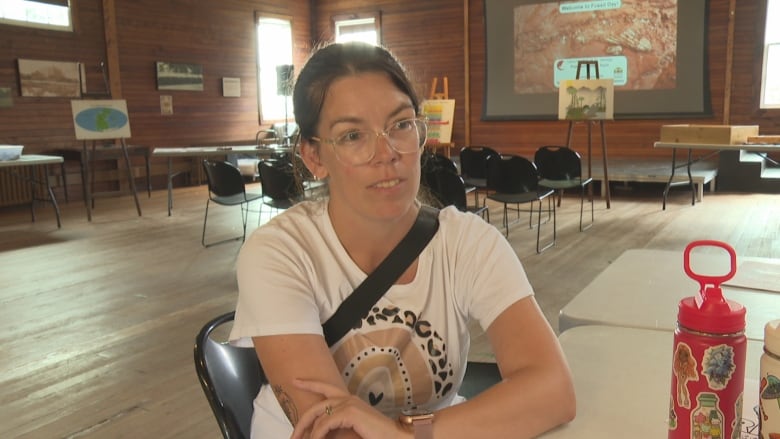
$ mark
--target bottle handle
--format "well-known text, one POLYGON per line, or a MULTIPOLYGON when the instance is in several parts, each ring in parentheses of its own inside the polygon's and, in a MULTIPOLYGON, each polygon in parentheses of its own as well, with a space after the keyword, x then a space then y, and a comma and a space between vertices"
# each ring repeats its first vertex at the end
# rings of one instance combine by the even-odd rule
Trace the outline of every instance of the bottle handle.
POLYGON ((717 288, 724 282, 732 278, 736 273, 736 252, 731 246, 723 242, 714 240, 700 240, 689 243, 686 247, 684 253, 684 269, 686 274, 691 278, 697 281, 700 285, 702 291, 704 291, 706 285, 712 285, 717 288), (722 248, 728 252, 730 256, 730 270, 727 274, 718 276, 709 276, 696 273, 690 268, 690 253, 695 248, 709 246, 722 248))

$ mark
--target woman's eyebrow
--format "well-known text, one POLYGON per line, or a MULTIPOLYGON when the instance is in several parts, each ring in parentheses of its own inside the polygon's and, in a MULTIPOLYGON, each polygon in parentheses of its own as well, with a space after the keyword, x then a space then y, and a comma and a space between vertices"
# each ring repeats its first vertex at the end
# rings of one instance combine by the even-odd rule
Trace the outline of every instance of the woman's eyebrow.
MULTIPOLYGON (((340 123, 353 123, 358 124, 363 122, 362 118, 355 116, 345 116, 336 119, 332 121, 328 128, 331 129, 335 126, 340 123)), ((413 110, 413 105, 406 103, 402 103, 388 115, 387 119, 391 119, 404 111, 409 109, 413 110)))

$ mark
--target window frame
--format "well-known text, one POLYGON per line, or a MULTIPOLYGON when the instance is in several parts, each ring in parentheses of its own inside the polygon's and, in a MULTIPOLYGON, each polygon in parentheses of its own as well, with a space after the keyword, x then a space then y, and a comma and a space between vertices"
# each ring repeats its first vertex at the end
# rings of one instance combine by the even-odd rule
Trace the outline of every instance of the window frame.
POLYGON ((0 17, 0 25, 6 25, 37 29, 60 31, 61 32, 74 32, 74 25, 73 8, 69 1, 59 1, 53 2, 30 0, 19 0, 30 6, 34 6, 42 8, 66 8, 68 25, 60 25, 34 21, 11 19, 13 18, 0 17))
POLYGON ((761 85, 759 99, 759 109, 766 110, 780 109, 780 32, 775 35, 776 40, 769 41, 769 33, 770 25, 773 17, 777 18, 780 14, 780 0, 766 0, 765 5, 765 13, 764 36, 762 56, 761 79, 761 85), (768 92, 768 78, 772 78, 774 102, 767 102, 768 92), (770 10, 774 13, 770 16, 770 10), (775 73, 771 76, 767 73, 775 73))
POLYGON ((331 19, 333 37, 336 42, 340 41, 339 37, 340 35, 339 30, 344 23, 354 22, 356 25, 367 24, 366 21, 373 20, 373 24, 376 36, 376 45, 382 45, 381 18, 381 11, 375 11, 373 12, 363 12, 347 14, 340 14, 332 16, 331 19))
MULTIPOLYGON (((278 122, 283 122, 293 114, 292 96, 281 97, 277 94, 273 94, 276 99, 267 99, 278 101, 280 105, 284 105, 285 99, 287 109, 286 114, 283 113, 278 115, 273 112, 270 116, 265 116, 270 111, 264 111, 264 105, 263 82, 264 72, 261 71, 260 32, 259 27, 262 20, 284 21, 289 23, 290 35, 290 52, 289 61, 283 64, 294 64, 294 39, 293 34, 294 22, 292 16, 255 11, 255 18, 256 65, 257 83, 258 122, 261 124, 272 124, 278 122)), ((274 83, 273 90, 277 90, 276 73, 275 64, 273 71, 274 83)))

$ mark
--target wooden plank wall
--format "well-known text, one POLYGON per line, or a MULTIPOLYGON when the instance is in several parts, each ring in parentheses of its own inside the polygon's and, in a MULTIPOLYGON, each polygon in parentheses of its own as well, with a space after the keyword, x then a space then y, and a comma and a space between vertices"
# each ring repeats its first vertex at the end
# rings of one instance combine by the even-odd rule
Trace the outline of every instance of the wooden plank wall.
MULTIPOLYGON (((483 0, 467 0, 469 41, 470 139, 465 139, 465 101, 464 0, 291 0, 226 0, 218 2, 137 0, 115 2, 122 89, 131 115, 132 143, 175 146, 252 140, 259 127, 256 89, 254 16, 258 11, 293 16, 296 72, 315 43, 332 39, 332 15, 377 10, 381 12, 383 41, 406 65, 420 94, 427 97, 432 78, 448 76, 450 96, 457 101, 453 139, 458 144, 487 144, 506 152, 530 155, 539 145, 565 142, 567 123, 554 121, 481 121, 485 58, 484 39, 483 0), (155 61, 202 63, 205 86, 204 92, 156 91, 155 61), (241 77, 242 95, 239 99, 221 97, 221 77, 241 77), (161 116, 158 99, 163 93, 173 95, 174 116, 161 116)), ((611 157, 653 157, 669 153, 651 148, 663 123, 723 123, 725 69, 733 67, 728 120, 735 124, 760 124, 762 134, 780 134, 780 110, 760 111, 758 107, 764 0, 742 0, 736 2, 733 66, 726 65, 730 0, 709 0, 708 58, 713 117, 700 119, 629 120, 607 122, 607 141, 611 157)), ((81 0, 73 3, 76 33, 64 33, 0 25, 0 86, 10 86, 18 96, 16 58, 83 61, 86 65, 90 93, 103 91, 103 80, 98 67, 106 52, 101 0, 81 0)), ((0 108, 0 143, 26 144, 26 152, 39 152, 51 147, 74 143, 68 99, 60 98, 23 98, 15 96, 13 108, 0 108)), ((575 146, 582 150, 585 139, 584 126, 575 131, 575 146)), ((164 163, 155 161, 153 173, 159 176, 164 172, 164 163)))
MULTIPOLYGON (((119 55, 123 97, 127 101, 132 133, 131 143, 155 146, 180 146, 196 144, 232 143, 254 139, 257 131, 269 123, 260 124, 257 100, 255 15, 262 12, 293 17, 293 33, 296 65, 302 64, 310 50, 310 0, 272 1, 225 0, 217 2, 194 0, 159 1, 153 0, 115 1, 119 55), (202 65, 204 74, 204 91, 157 91, 155 61, 194 63, 202 65), (242 93, 240 98, 222 98, 222 77, 240 77, 242 93), (166 117, 160 114, 160 95, 173 95, 174 114, 166 117)), ((102 0, 72 1, 75 33, 0 25, 0 86, 12 87, 15 95, 13 108, 0 108, 0 143, 24 144, 26 153, 40 152, 56 146, 78 146, 74 138, 69 98, 19 98, 16 67, 16 58, 76 61, 85 63, 89 93, 106 92, 99 66, 107 58, 103 19, 102 0)))
POLYGON ((463 12, 462 1, 456 0, 399 1, 393 0, 363 1, 359 0, 316 1, 315 18, 315 34, 320 41, 331 41, 333 37, 332 16, 352 13, 380 11, 382 24, 382 43, 391 49, 407 69, 420 98, 428 97, 433 77, 439 77, 438 91, 442 90, 443 77, 447 76, 449 84, 449 97, 456 100, 455 119, 453 130, 455 143, 461 144, 465 126, 463 103, 465 98, 463 42, 463 12))
MULTIPOLYGON (((727 68, 733 67, 733 84, 728 119, 734 124, 760 124, 762 133, 780 133, 780 111, 758 111, 758 88, 760 84, 761 50, 763 35, 762 27, 764 0, 742 0, 736 2, 734 56, 733 66, 726 65, 729 17, 729 0, 710 0, 708 23, 708 68, 713 116, 708 118, 639 120, 623 120, 606 122, 607 141, 610 157, 652 157, 669 155, 669 151, 656 151, 652 146, 657 139, 661 125, 671 123, 721 124, 724 120, 724 91, 727 68)), ((394 1, 334 0, 318 4, 315 15, 317 33, 322 36, 330 36, 330 16, 351 11, 382 11, 384 44, 394 51, 410 70, 419 91, 426 95, 431 77, 446 74, 450 77, 450 94, 459 103, 463 103, 463 74, 457 63, 464 63, 463 43, 463 3, 455 1, 398 2, 394 1)), ((470 101, 470 139, 465 138, 463 107, 456 104, 456 121, 453 139, 458 145, 471 144, 490 145, 503 152, 530 155, 540 145, 565 143, 567 123, 555 121, 481 121, 485 75, 484 0, 468 0, 470 101)), ((587 139, 585 126, 579 125, 575 128, 574 146, 584 151, 587 139)), ((597 147, 600 140, 596 129, 594 139, 597 147)), ((600 156, 600 150, 596 148, 593 155, 600 156)))
POLYGON ((102 87, 103 80, 98 69, 99 61, 105 59, 105 49, 100 0, 81 0, 73 3, 75 32, 64 32, 20 27, 0 24, 0 87, 11 87, 14 102, 12 108, 0 108, 0 144, 25 144, 24 153, 38 153, 47 149, 75 145, 74 131, 70 106, 70 98, 48 97, 20 97, 17 70, 17 58, 28 59, 83 62, 86 66, 88 92, 102 87))

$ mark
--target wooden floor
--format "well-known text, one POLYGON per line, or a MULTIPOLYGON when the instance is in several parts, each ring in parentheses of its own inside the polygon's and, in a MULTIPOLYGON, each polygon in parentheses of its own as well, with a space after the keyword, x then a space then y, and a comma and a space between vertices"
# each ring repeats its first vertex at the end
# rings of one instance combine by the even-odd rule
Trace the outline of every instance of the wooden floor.
MULTIPOLYGON (((195 376, 192 355, 193 337, 209 318, 232 309, 236 300, 235 261, 240 245, 239 241, 203 249, 200 240, 206 189, 202 187, 176 189, 173 216, 167 217, 165 190, 154 191, 150 199, 142 194, 143 217, 137 217, 131 197, 98 200, 91 223, 87 222, 83 205, 76 200, 63 205, 63 227, 58 231, 50 206, 38 206, 38 222, 30 223, 27 209, 0 209, 0 408, 0 438, 218 438, 218 429, 195 376)), ((732 244, 740 255, 780 258, 780 195, 708 194, 703 203, 691 207, 689 195, 682 189, 674 191, 666 211, 661 210, 661 186, 614 189, 611 209, 607 210, 602 200, 596 200, 596 224, 583 234, 576 230, 580 204, 575 197, 565 197, 558 218, 558 245, 540 255, 535 254, 535 232, 524 222, 512 227, 509 239, 524 264, 543 310, 556 329, 558 310, 627 248, 652 248, 681 251, 693 239, 719 239, 732 244)), ((238 211, 214 208, 209 230, 223 235, 240 230, 238 211)), ((499 225, 501 216, 497 206, 491 208, 493 223, 499 225)), ((484 343, 477 337, 474 350, 484 349, 484 343)), ((257 216, 249 217, 254 227, 257 216)))

